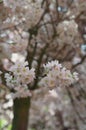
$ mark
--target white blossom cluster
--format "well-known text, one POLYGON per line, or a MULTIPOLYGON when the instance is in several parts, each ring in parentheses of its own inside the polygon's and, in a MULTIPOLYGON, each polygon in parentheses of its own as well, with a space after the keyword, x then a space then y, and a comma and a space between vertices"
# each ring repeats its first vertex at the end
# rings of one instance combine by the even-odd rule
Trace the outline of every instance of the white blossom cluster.
POLYGON ((76 37, 77 35, 78 39, 80 39, 79 36, 80 38, 78 31, 78 27, 77 23, 73 20, 69 21, 66 20, 64 21, 57 26, 57 33, 59 34, 59 38, 58 41, 62 43, 64 43, 64 42, 68 44, 69 44, 73 43, 74 37, 76 41, 76 37), (63 41, 61 40, 64 39, 63 41))
POLYGON ((45 84, 45 87, 47 84, 48 87, 52 89, 57 86, 68 86, 72 84, 73 83, 78 80, 78 73, 74 72, 72 75, 71 71, 66 69, 67 68, 62 67, 61 63, 60 65, 59 62, 57 60, 49 62, 45 65, 44 66, 46 76, 42 79, 40 83, 43 84, 45 84))
POLYGON ((20 6, 19 2, 20 4, 21 2, 22 7, 23 6, 27 4, 28 4, 29 1, 27 0, 22 0, 24 1, 18 0, 13 0, 15 1, 11 0, 3 0, 5 6, 9 7, 9 5, 11 9, 13 6, 15 10, 16 6, 20 6))
MULTIPOLYGON (((34 81, 35 77, 35 70, 34 68, 30 69, 29 70, 28 63, 27 61, 17 61, 14 65, 10 67, 9 71, 10 72, 5 74, 6 84, 10 89, 14 91, 13 93, 12 91, 12 95, 13 99, 17 98, 21 98, 29 96, 31 96, 31 92, 28 87, 28 85, 34 81)), ((72 84, 73 83, 78 80, 78 73, 74 72, 73 75, 70 71, 63 67, 62 66, 57 60, 49 62, 47 64, 43 65, 44 67, 44 73, 42 75, 44 74, 44 77, 41 77, 41 81, 40 79, 39 84, 41 86, 43 85, 50 89, 52 89, 58 86, 62 87, 63 86, 68 86, 72 84)))
POLYGON ((15 92, 16 93, 12 93, 13 98, 20 97, 24 97, 31 96, 30 90, 28 88, 28 84, 29 84, 34 80, 35 76, 35 72, 33 71, 36 71, 32 68, 33 69, 29 69, 28 64, 28 62, 21 61, 17 61, 10 69, 10 73, 6 73, 5 75, 6 83, 9 88, 14 90, 15 92))
POLYGON ((19 33, 15 30, 14 32, 10 31, 9 32, 8 34, 9 40, 8 42, 11 42, 11 44, 9 44, 9 49, 13 52, 20 52, 23 51, 21 52, 25 51, 26 47, 27 49, 28 40, 27 40, 29 36, 29 34, 27 32, 19 30, 21 32, 19 33), (14 43, 14 44, 13 45, 13 43, 14 43))
MULTIPOLYGON (((18 25, 20 23, 25 23, 24 28, 25 29, 30 28, 37 24, 37 23, 40 19, 41 16, 43 12, 44 11, 41 7, 40 1, 36 1, 34 2, 31 0, 22 0, 24 1, 18 0, 13 0, 15 1, 9 0, 3 0, 4 4, 4 6, 5 6, 11 9, 11 10, 14 15, 14 16, 10 18, 11 22, 15 24, 16 25, 18 25)), ((22 26, 23 28, 23 25, 22 26)))

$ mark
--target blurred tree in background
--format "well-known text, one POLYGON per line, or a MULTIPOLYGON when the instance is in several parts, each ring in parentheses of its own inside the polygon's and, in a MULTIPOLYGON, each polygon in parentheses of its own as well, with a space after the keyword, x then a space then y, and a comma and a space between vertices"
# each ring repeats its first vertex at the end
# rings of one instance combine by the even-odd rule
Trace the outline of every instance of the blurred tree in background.
MULTIPOLYGON (((2 72, 0 83, 0 130, 10 130, 12 122, 12 130, 58 130, 86 130, 86 1, 84 0, 22 0, 24 1, 18 0, 0 0, 0 69, 2 72), (71 85, 64 87, 61 86, 53 87, 52 90, 44 84, 39 82, 46 75, 43 71, 43 65, 50 61, 55 61, 53 60, 58 60, 64 66, 69 70, 73 72, 76 71, 79 73, 79 81, 71 85), (19 61, 24 68, 24 60, 28 61, 29 65, 29 73, 33 72, 33 76, 34 78, 34 73, 32 69, 35 68, 35 78, 34 82, 29 85, 29 89, 27 95, 26 93, 22 93, 20 89, 18 94, 14 94, 13 97, 9 96, 10 92, 14 93, 15 91, 12 87, 10 90, 7 84, 4 77, 5 73, 10 73, 9 78, 11 74, 14 75, 10 71, 10 69, 14 64, 15 70, 16 68, 15 63, 19 61), (17 98, 19 97, 25 97, 23 98, 17 98), (29 127, 27 124, 29 123, 29 127), (14 100, 11 99, 14 98, 14 100), (29 116, 29 121, 28 120, 29 116)), ((53 84, 50 82, 51 88, 53 84)))

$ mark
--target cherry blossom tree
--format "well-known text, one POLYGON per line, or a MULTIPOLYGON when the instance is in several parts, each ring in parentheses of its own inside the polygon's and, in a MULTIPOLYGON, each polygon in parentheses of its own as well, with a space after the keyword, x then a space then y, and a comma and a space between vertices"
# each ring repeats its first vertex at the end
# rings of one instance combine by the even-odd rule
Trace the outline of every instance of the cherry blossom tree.
MULTIPOLYGON (((28 130, 29 111, 31 106, 31 100, 33 96, 35 91, 39 91, 40 89, 46 93, 55 91, 59 98, 57 99, 58 111, 56 115, 59 117, 60 125, 59 130, 71 130, 69 129, 79 130, 78 123, 78 118, 85 122, 80 112, 80 104, 75 100, 81 98, 77 86, 80 86, 80 82, 78 81, 79 77, 76 71, 80 71, 76 68, 85 61, 86 55, 86 44, 85 46, 86 38, 85 16, 86 14, 86 2, 83 0, 22 0, 24 1, 18 0, 4 0, 0 2, 0 50, 0 78, 1 76, 0 84, 1 88, 5 88, 6 91, 10 93, 13 100, 13 113, 14 117, 12 123, 12 130, 28 130), (68 110, 70 116, 69 108, 71 110, 73 115, 74 115, 72 120, 73 128, 65 123, 67 111, 68 110), (69 103, 65 104, 64 97, 67 96, 68 102, 69 103), (59 106, 62 106, 60 111, 59 106)), ((85 110, 84 106, 85 102, 82 100, 83 108, 83 114, 85 110)), ((84 92, 81 90, 82 94, 84 92)))

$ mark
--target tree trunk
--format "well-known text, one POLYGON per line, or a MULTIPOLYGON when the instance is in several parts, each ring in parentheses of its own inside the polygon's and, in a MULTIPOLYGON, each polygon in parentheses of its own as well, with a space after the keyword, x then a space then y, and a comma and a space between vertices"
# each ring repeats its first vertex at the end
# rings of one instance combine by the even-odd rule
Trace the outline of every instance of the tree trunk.
POLYGON ((29 115, 30 103, 30 99, 32 98, 29 97, 27 98, 23 98, 17 99, 17 98, 12 102, 14 102, 13 107, 13 112, 14 116, 12 124, 12 130, 27 130, 28 128, 28 119, 29 115))

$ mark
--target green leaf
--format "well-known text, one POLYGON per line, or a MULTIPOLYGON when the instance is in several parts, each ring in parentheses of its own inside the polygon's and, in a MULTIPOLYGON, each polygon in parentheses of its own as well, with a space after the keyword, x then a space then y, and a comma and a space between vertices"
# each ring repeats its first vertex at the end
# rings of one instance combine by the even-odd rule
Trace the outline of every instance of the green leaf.
POLYGON ((6 125, 7 121, 4 119, 0 119, 0 129, 1 129, 6 125))
POLYGON ((7 130, 11 130, 12 125, 9 125, 7 128, 7 130))
MULTIPOLYGON (((4 128, 5 125, 7 125, 7 121, 4 119, 0 119, 0 130, 4 128)), ((11 130, 11 124, 7 126, 6 130, 11 130)))

